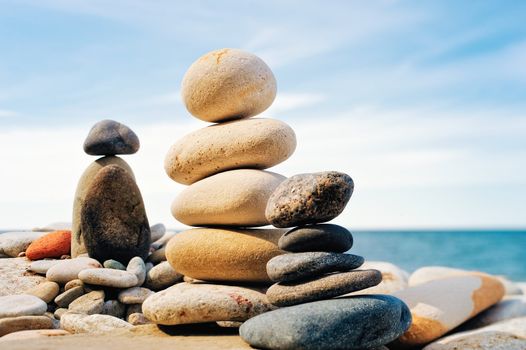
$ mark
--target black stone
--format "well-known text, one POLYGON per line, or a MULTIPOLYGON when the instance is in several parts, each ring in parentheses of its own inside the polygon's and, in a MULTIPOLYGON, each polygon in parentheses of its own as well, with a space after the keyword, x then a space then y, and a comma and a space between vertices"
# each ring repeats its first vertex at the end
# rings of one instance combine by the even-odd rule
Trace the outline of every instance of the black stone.
POLYGON ((295 252, 321 251, 326 252, 343 253, 349 250, 353 244, 353 236, 348 230, 340 226, 332 224, 316 224, 297 227, 289 231, 282 236, 278 243, 279 248, 286 251, 295 252))

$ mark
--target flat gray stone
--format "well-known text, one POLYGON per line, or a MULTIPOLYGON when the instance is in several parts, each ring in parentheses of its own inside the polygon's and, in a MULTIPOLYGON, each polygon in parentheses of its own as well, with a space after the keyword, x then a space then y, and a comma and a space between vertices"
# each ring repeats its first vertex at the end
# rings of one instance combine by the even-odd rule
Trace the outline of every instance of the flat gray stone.
POLYGON ((330 224, 316 224, 297 227, 289 231, 282 236, 278 242, 278 247, 283 250, 291 252, 305 252, 314 251, 342 253, 347 252, 353 246, 353 236, 348 230, 341 226, 330 224))
POLYGON ((47 304, 42 300, 36 296, 30 295, 20 294, 22 295, 12 295, 4 296, 0 297, 0 318, 9 317, 25 316, 36 315, 43 315, 47 310, 47 304))
POLYGON ((118 122, 111 120, 102 120, 95 124, 90 131, 84 143, 84 151, 90 155, 107 155, 128 154, 132 154, 137 152, 140 146, 139 140, 136 134, 127 126, 118 122))
POLYGON ((279 282, 288 282, 297 281, 303 279, 316 277, 327 273, 336 272, 343 272, 355 269, 361 266, 364 262, 363 257, 350 254, 346 254, 322 252, 306 252, 302 253, 296 253, 279 255, 269 260, 266 267, 268 275, 272 281, 279 282))
POLYGON ((76 299, 84 295, 84 288, 80 286, 76 287, 74 287, 67 290, 57 296, 54 301, 60 308, 66 308, 76 299))
POLYGON ((353 271, 326 275, 314 279, 304 280, 297 282, 282 282, 274 284, 267 290, 266 294, 270 302, 278 307, 287 306, 340 296, 352 292, 374 286, 380 283, 382 277, 380 272, 376 270, 355 270, 353 271))
POLYGON ((407 330, 411 323, 411 314, 407 306, 401 301, 395 297, 383 295, 369 295, 320 301, 279 309, 259 315, 246 321, 240 328, 240 336, 253 347, 269 349, 302 349, 307 350, 352 349, 369 349, 381 346, 395 340, 407 330))

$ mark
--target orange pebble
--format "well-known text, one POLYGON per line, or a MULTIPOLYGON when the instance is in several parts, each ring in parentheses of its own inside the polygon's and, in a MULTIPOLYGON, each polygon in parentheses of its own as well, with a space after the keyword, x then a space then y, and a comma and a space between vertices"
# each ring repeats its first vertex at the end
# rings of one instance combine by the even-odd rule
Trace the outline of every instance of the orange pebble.
POLYGON ((37 260, 47 258, 59 258, 63 255, 69 255, 71 246, 71 231, 67 230, 62 230, 58 231, 55 231, 45 235, 37 239, 30 244, 26 251, 26 257, 32 260, 37 260))

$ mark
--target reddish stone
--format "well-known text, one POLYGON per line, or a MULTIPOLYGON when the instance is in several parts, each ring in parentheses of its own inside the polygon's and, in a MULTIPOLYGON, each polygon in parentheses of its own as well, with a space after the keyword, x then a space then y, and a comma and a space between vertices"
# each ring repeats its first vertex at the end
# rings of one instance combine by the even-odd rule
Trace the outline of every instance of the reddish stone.
POLYGON ((62 230, 58 231, 55 231, 45 235, 37 239, 30 244, 26 251, 26 257, 32 260, 37 260, 47 258, 59 258, 63 255, 69 255, 71 246, 71 231, 67 230, 62 230))

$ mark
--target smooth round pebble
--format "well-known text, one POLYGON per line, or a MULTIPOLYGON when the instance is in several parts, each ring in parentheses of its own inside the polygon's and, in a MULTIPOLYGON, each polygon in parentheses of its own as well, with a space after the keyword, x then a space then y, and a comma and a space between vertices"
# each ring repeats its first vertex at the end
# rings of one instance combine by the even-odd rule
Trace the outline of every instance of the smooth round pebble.
POLYGON ((40 260, 32 261, 29 267, 29 270, 39 274, 46 275, 47 271, 53 266, 62 261, 63 260, 53 259, 48 259, 44 260, 40 260))
POLYGON ((74 300, 78 298, 84 294, 84 289, 82 286, 78 286, 69 289, 58 295, 54 300, 54 301, 57 305, 58 306, 62 308, 67 308, 74 300))
POLYGON ((121 303, 126 304, 141 304, 151 295, 155 293, 149 289, 140 287, 131 287, 133 288, 126 289, 119 292, 118 299, 121 303))
POLYGON ((54 317, 59 321, 62 316, 62 315, 70 311, 66 308, 57 308, 54 313, 54 317))
POLYGON ((297 227, 289 231, 282 236, 278 242, 279 249, 291 252, 306 252, 315 251, 341 253, 347 252, 353 246, 353 236, 346 228, 332 224, 316 224, 297 227))
POLYGON ((138 281, 136 285, 136 286, 140 286, 145 282, 146 274, 146 267, 144 261, 141 257, 133 257, 129 262, 126 268, 126 271, 131 273, 135 275, 136 276, 138 281))
POLYGON ((24 330, 45 329, 53 329, 53 323, 52 319, 46 316, 34 316, 26 315, 24 316, 12 317, 8 317, 0 318, 0 337, 10 333, 16 332, 24 330))
POLYGON ((61 260, 61 262, 54 265, 49 268, 46 274, 46 277, 48 280, 56 282, 60 284, 64 284, 70 281, 78 278, 78 274, 83 270, 87 269, 100 268, 101 264, 96 260, 91 258, 83 257, 79 257, 73 259, 61 260))
POLYGON ((78 278, 85 283, 93 284, 93 285, 110 287, 119 288, 128 288, 137 285, 138 281, 137 277, 132 273, 125 271, 103 268, 97 269, 87 269, 83 270, 78 274, 78 278))
POLYGON ((324 252, 306 252, 302 253, 296 253, 279 255, 269 260, 266 266, 267 273, 272 281, 279 282, 290 282, 318 276, 332 272, 340 272, 352 270, 361 266, 364 262, 364 258, 360 256, 349 254, 332 253, 324 252))
POLYGON ((69 306, 69 310, 90 315, 95 314, 100 314, 103 310, 105 294, 101 289, 100 291, 93 291, 86 294, 74 300, 69 306))
POLYGON ((281 228, 320 223, 332 220, 339 215, 343 211, 353 192, 354 186, 352 178, 348 175, 340 172, 332 171, 295 175, 282 182, 271 195, 266 206, 265 215, 269 223, 275 226, 281 228))
POLYGON ((143 312, 147 318, 158 324, 169 325, 218 321, 243 321, 261 313, 272 310, 276 308, 268 302, 264 294, 258 291, 242 287, 206 284, 194 284, 180 283, 160 292, 156 293, 145 300, 142 306, 143 312))
POLYGON ((150 226, 151 240, 152 243, 160 239, 166 232, 166 228, 164 224, 160 223, 150 226))
POLYGON ((268 225, 268 221, 265 217, 265 209, 269 198, 278 185, 285 180, 284 176, 271 172, 253 169, 237 169, 216 174, 201 180, 185 188, 176 198, 172 204, 171 210, 174 217, 182 223, 191 226, 208 226, 213 225, 250 227, 268 225))
POLYGON ((166 261, 164 261, 150 269, 147 274, 146 282, 146 286, 154 290, 159 290, 164 289, 182 280, 183 275, 174 270, 172 266, 166 261))
POLYGON ((25 291, 24 294, 27 294, 35 296, 41 299, 46 303, 50 303, 58 294, 60 289, 59 285, 55 282, 46 281, 46 282, 41 283, 34 287, 30 289, 25 291))
POLYGON ((280 309, 262 314, 246 321, 240 328, 240 336, 252 346, 257 348, 290 350, 297 349, 313 350, 346 349, 371 349, 388 343, 399 337, 409 326, 411 322, 411 315, 406 305, 398 299, 391 296, 381 295, 362 296, 319 301, 280 309))
POLYGON ((226 48, 210 52, 202 56, 191 65, 185 74, 182 83, 181 92, 183 101, 188 111, 197 118, 210 122, 220 122, 233 119, 246 118, 259 114, 268 108, 274 100, 277 90, 276 81, 272 72, 262 59, 251 53, 239 49, 226 48))
POLYGON ((90 155, 104 155, 131 154, 135 153, 139 150, 140 144, 138 137, 129 127, 113 120, 103 120, 96 123, 91 129, 85 140, 83 148, 85 152, 90 155))
POLYGON ((194 131, 177 141, 169 150, 165 159, 165 170, 169 177, 178 183, 189 185, 212 175, 229 170, 245 168, 252 169, 267 169, 284 161, 291 156, 296 147, 296 139, 294 131, 286 124, 278 120, 255 118, 218 124, 194 131))
POLYGON ((316 278, 297 282, 282 282, 272 285, 266 292, 268 298, 271 303, 277 306, 287 306, 340 296, 344 294, 374 286, 381 282, 381 273, 376 270, 355 270, 348 272, 331 274, 316 278))
POLYGON ((41 299, 37 297, 32 295, 21 294, 19 295, 14 295, 0 296, 0 318, 35 315, 43 315, 47 310, 47 304, 41 299))
POLYGON ((121 263, 117 261, 112 259, 109 259, 105 261, 104 260, 103 267, 106 268, 120 270, 126 270, 126 266, 125 266, 121 263))

